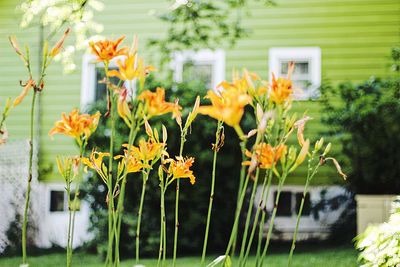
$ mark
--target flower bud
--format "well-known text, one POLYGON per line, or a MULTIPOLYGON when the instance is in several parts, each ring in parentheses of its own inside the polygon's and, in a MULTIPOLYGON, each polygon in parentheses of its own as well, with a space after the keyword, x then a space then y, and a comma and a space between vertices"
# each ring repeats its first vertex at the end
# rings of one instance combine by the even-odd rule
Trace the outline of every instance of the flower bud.
POLYGON ((331 148, 331 143, 328 143, 328 144, 325 149, 323 153, 323 156, 325 156, 330 152, 331 148))

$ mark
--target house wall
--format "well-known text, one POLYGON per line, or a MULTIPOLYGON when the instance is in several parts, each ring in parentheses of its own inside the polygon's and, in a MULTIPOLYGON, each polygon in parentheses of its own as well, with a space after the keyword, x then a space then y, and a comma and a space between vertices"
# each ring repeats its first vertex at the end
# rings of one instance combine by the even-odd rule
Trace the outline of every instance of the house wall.
MULTIPOLYGON (((258 2, 252 2, 249 16, 243 17, 244 26, 252 30, 249 36, 239 42, 234 49, 226 48, 226 77, 230 78, 231 69, 245 67, 260 74, 263 78, 268 78, 268 52, 270 47, 317 46, 322 49, 322 76, 334 83, 350 80, 356 82, 366 79, 372 75, 383 76, 388 75, 389 52, 391 47, 400 42, 399 30, 400 26, 400 1, 394 0, 276 0, 276 6, 266 7, 258 2)), ((55 169, 55 155, 60 154, 76 154, 77 150, 72 141, 68 137, 56 136, 52 142, 47 134, 62 112, 69 112, 72 108, 80 106, 81 78, 81 53, 76 58, 78 67, 75 73, 68 75, 62 74, 62 67, 57 63, 50 67, 46 81, 46 88, 41 97, 41 122, 40 133, 41 167, 40 179, 45 180, 59 179, 55 169)), ((116 1, 105 0, 105 10, 95 15, 95 19, 105 26, 104 36, 117 37, 125 33, 129 42, 134 33, 138 35, 140 42, 140 50, 146 58, 150 58, 145 45, 148 38, 162 35, 164 27, 152 14, 164 12, 168 1, 160 0, 136 1, 126 0, 116 1)), ((23 30, 18 29, 19 15, 15 8, 19 1, 0 1, 0 103, 4 103, 5 97, 18 95, 20 91, 19 80, 26 78, 23 66, 8 43, 7 36, 16 34, 21 44, 27 43, 31 45, 33 59, 37 64, 38 29, 34 28, 23 30)), ((12 112, 7 124, 12 140, 28 137, 29 109, 30 101, 29 97, 12 112)), ((308 132, 310 137, 314 137, 323 128, 318 119, 320 110, 317 101, 300 101, 295 104, 295 109, 302 110, 307 109, 310 116, 315 118, 309 125, 308 132)), ((335 183, 340 180, 334 173, 322 167, 319 177, 314 181, 318 184, 335 183)), ((300 183, 303 172, 299 172, 289 183, 300 183)))

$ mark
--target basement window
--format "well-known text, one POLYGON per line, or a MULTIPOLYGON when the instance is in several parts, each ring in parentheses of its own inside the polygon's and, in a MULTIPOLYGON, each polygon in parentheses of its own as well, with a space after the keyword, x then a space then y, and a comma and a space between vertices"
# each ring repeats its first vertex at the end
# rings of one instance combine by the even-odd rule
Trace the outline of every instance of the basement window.
POLYGON ((184 82, 200 88, 204 88, 204 90, 215 89, 219 83, 225 79, 225 52, 222 50, 210 50, 206 50, 175 52, 172 56, 171 67, 173 70, 173 77, 175 82, 179 83, 184 82))
MULTIPOLYGON (((52 212, 66 212, 69 210, 68 205, 68 200, 67 193, 63 190, 52 189, 51 191, 50 189, 50 198, 49 211, 52 212)), ((75 205, 75 210, 78 211, 80 210, 80 201, 78 198, 75 205)), ((73 192, 71 192, 70 198, 72 202, 76 194, 73 192)), ((73 205, 73 203, 70 204, 73 205)))
POLYGON ((318 47, 291 47, 287 48, 271 48, 269 51, 269 69, 271 74, 274 73, 276 77, 287 77, 289 62, 293 61, 295 64, 295 68, 291 77, 294 85, 294 99, 301 100, 313 99, 319 96, 319 88, 321 84, 321 49, 318 47))
MULTIPOLYGON (((285 191, 280 192, 280 196, 278 204, 277 213, 276 215, 279 217, 288 217, 297 216, 301 204, 303 193, 301 192, 285 191)), ((301 216, 310 216, 311 212, 311 205, 310 196, 308 193, 305 198, 302 214, 301 216)), ((274 203, 275 203, 277 196, 277 191, 275 191, 274 194, 274 203)))

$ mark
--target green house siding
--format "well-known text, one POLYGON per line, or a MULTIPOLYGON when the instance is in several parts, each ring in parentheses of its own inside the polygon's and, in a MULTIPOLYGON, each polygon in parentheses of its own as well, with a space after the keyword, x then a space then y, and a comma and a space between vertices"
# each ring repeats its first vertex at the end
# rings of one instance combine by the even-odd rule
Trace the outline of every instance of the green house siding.
MULTIPOLYGON (((385 76, 389 74, 389 52, 391 47, 400 43, 400 0, 276 0, 276 6, 266 7, 256 1, 252 3, 249 16, 243 17, 243 24, 252 31, 250 35, 242 40, 232 49, 226 49, 226 76, 228 80, 232 69, 245 67, 260 74, 263 78, 268 78, 268 50, 273 47, 320 47, 322 52, 322 78, 328 79, 335 84, 347 80, 355 82, 364 80, 372 75, 385 76)), ((51 65, 46 81, 46 88, 41 97, 41 117, 40 138, 41 160, 42 174, 41 179, 47 180, 58 179, 54 166, 56 154, 77 154, 77 149, 69 138, 57 136, 52 141, 47 134, 62 112, 67 112, 80 105, 81 77, 81 55, 76 55, 77 71, 69 75, 62 74, 62 68, 59 63, 51 65)), ((140 51, 147 60, 154 56, 147 53, 145 45, 147 38, 164 35, 163 26, 151 13, 162 13, 168 6, 168 1, 162 0, 133 1, 129 0, 112 1, 105 0, 105 10, 95 15, 95 20, 103 24, 105 29, 103 35, 115 37, 125 34, 129 42, 134 34, 138 35, 140 42, 140 51)), ((0 1, 0 103, 4 103, 6 96, 16 96, 20 93, 19 80, 26 77, 22 64, 10 47, 7 38, 11 34, 16 34, 21 44, 28 43, 34 48, 31 52, 36 63, 39 34, 38 29, 18 30, 19 16, 14 8, 20 1, 0 1)), ((20 106, 13 110, 7 124, 11 140, 26 138, 28 131, 30 98, 26 98, 20 106)), ((319 121, 320 111, 318 102, 298 101, 295 105, 296 111, 308 110, 308 115, 314 118, 308 125, 308 136, 314 137, 322 127, 319 121)), ((323 166, 315 183, 322 184, 336 183, 341 179, 328 168, 323 166)), ((295 183, 301 182, 304 169, 288 182, 295 183)))

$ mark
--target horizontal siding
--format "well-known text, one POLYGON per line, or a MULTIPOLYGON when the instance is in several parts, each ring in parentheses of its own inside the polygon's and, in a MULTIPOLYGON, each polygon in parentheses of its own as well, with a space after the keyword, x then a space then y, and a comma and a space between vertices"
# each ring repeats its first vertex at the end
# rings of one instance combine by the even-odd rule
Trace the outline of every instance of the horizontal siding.
MULTIPOLYGON (((251 30, 250 35, 237 43, 235 48, 226 50, 226 76, 229 77, 232 69, 245 67, 260 74, 264 78, 268 77, 268 52, 271 47, 304 46, 320 46, 322 51, 322 76, 335 84, 344 81, 360 82, 372 75, 383 76, 388 75, 389 49, 400 42, 400 0, 275 0, 277 6, 267 8, 258 2, 253 2, 250 11, 251 15, 243 18, 244 26, 251 30)), ((68 112, 73 108, 79 106, 81 77, 80 55, 77 55, 77 71, 72 75, 63 75, 61 66, 57 63, 50 67, 45 91, 42 96, 40 140, 42 165, 46 167, 53 165, 56 154, 73 154, 77 152, 71 139, 57 135, 52 141, 47 134, 62 112, 68 112)), ((134 1, 128 0, 114 1, 105 0, 105 10, 95 16, 97 21, 103 23, 105 30, 104 35, 114 37, 125 34, 130 43, 133 34, 138 34, 141 52, 147 60, 151 55, 145 46, 148 39, 164 35, 165 26, 151 14, 164 12, 168 2, 163 0, 134 1)), ((6 96, 17 96, 21 89, 18 84, 19 80, 24 78, 25 73, 22 64, 13 52, 8 43, 7 36, 11 34, 17 34, 20 43, 30 43, 33 55, 37 54, 38 40, 38 29, 21 30, 17 28, 19 17, 15 10, 18 0, 0 2, 0 74, 0 103, 3 103, 6 96)), ((29 115, 29 97, 11 114, 8 126, 12 139, 27 138, 29 115)), ((318 102, 303 101, 295 103, 294 110, 301 114, 306 109, 308 115, 314 118, 308 125, 306 135, 311 138, 316 138, 318 133, 324 129, 319 120, 320 114, 320 107, 318 102)), ((322 167, 315 184, 337 183, 341 180, 329 167, 322 167)), ((302 168, 288 182, 293 183, 302 183, 306 169, 302 168)), ((54 179, 58 176, 52 172, 41 177, 43 179, 54 179)), ((339 150, 338 145, 333 150, 339 150)))

